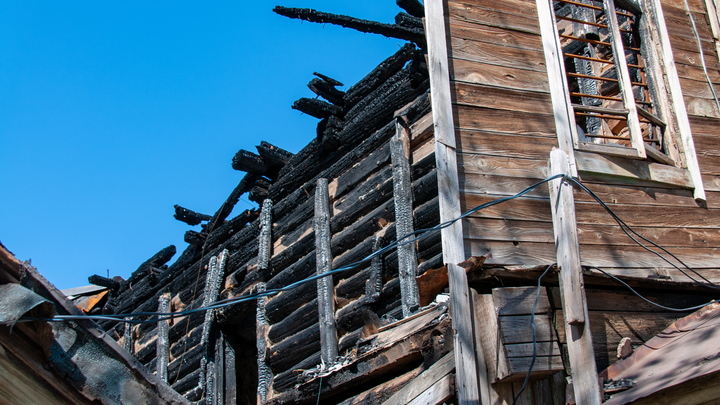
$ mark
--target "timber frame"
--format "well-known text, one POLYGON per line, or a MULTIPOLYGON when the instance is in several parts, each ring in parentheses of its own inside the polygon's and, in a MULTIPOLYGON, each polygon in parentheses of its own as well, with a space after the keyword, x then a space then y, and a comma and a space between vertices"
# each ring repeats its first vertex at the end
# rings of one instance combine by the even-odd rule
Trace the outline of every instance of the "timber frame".
MULTIPOLYGON (((674 133, 677 148, 666 155, 647 148, 635 129, 626 146, 579 143, 575 111, 603 114, 618 113, 607 107, 580 105, 570 89, 552 0, 397 0, 403 10, 391 25, 307 9, 275 7, 279 15, 393 37, 408 42, 360 81, 346 89, 338 80, 316 72, 307 86, 315 96, 297 100, 291 108, 318 118, 317 137, 296 154, 262 141, 255 151, 239 150, 232 160, 232 168, 245 173, 214 215, 175 206, 175 218, 196 227, 184 234, 189 246, 168 266, 176 248, 163 248, 125 280, 93 276, 91 281, 108 287, 102 313, 180 311, 270 292, 267 296, 157 325, 102 321, 102 326, 139 360, 190 402, 206 404, 367 403, 552 404, 604 402, 605 369, 686 314, 652 306, 624 288, 618 279, 652 301, 671 307, 692 307, 720 297, 707 283, 720 283, 720 105, 712 95, 720 85, 719 32, 715 0, 688 0, 689 14, 683 0, 614 0, 620 6, 636 5, 643 13, 647 40, 642 51, 659 62, 646 66, 663 98, 651 114, 625 101, 629 125, 639 118, 674 133), (634 243, 600 205, 573 182, 580 180, 648 243, 656 242, 694 271, 666 261, 634 243), (456 219, 473 207, 511 196, 551 176, 557 176, 517 198, 456 219), (262 207, 230 217, 234 205, 244 193, 262 207), (357 266, 278 293, 273 291, 358 262, 357 266), (455 220, 437 232, 408 243, 414 232, 455 220), (694 23, 702 40, 695 40, 694 23)), ((625 100, 635 100, 625 84, 625 100)), ((623 48, 617 34, 614 47, 623 48)))

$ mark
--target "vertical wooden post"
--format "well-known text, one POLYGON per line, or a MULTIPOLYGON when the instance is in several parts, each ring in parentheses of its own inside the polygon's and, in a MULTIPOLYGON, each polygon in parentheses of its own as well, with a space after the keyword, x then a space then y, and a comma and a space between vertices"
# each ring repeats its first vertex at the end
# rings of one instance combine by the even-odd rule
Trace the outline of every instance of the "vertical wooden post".
MULTIPOLYGON (((455 152, 455 134, 450 91, 445 20, 442 0, 425 0, 426 36, 428 47, 428 66, 430 75, 431 101, 435 139, 435 151, 438 181, 440 213, 440 221, 444 222, 460 216, 459 181, 457 171, 457 160, 455 152)), ((451 308, 454 333, 454 355, 456 364, 458 399, 461 404, 479 403, 480 397, 473 329, 473 314, 465 270, 456 264, 465 260, 462 226, 459 221, 441 231, 443 258, 448 268, 451 308)))
MULTIPOLYGON (((273 377, 270 367, 266 363, 266 352, 268 344, 268 340, 269 324, 267 320, 265 307, 267 299, 266 297, 262 297, 257 300, 256 325, 256 338, 258 373, 257 404, 263 404, 268 398, 273 377)), ((270 199, 265 199, 263 203, 261 214, 261 227, 259 239, 258 264, 258 269, 267 269, 269 262, 272 237, 271 231, 272 227, 272 210, 273 204, 270 199)), ((264 292, 267 285, 263 282, 257 285, 257 292, 264 292)))
MULTIPOLYGON (((162 381, 167 382, 167 371, 169 359, 169 320, 160 320, 157 325, 158 329, 156 348, 156 374, 162 381)), ((158 312, 161 313, 169 313, 170 305, 170 293, 164 293, 159 297, 158 312)))
MULTIPOLYGON (((549 182, 550 198, 556 246, 557 262, 560 269, 560 288, 567 340, 568 355, 572 374, 575 397, 578 404, 601 404, 601 399, 589 321, 581 268, 573 192, 573 185, 561 178, 549 182)), ((570 171, 567 156, 564 151, 554 148, 550 155, 550 175, 566 174, 570 171)))
POLYGON ((224 345, 225 339, 224 335, 220 330, 216 330, 214 354, 215 353, 214 359, 215 369, 215 384, 213 396, 214 400, 214 404, 221 405, 226 404, 224 392, 225 384, 225 377, 224 373, 225 369, 224 365, 225 363, 225 356, 224 345))
POLYGON ((228 340, 224 338, 224 395, 225 403, 230 404, 237 404, 237 381, 236 358, 235 350, 228 340))
MULTIPOLYGON (((258 355, 257 354, 258 374, 257 403, 259 405, 266 402, 273 376, 270 368, 266 363, 266 355, 268 343, 267 336, 270 327, 266 317, 266 311, 265 307, 267 299, 266 297, 262 297, 257 300, 256 327, 256 344, 258 355)), ((259 283, 257 287, 257 292, 264 292, 266 289, 266 283, 259 283)))
MULTIPOLYGON (((369 278, 366 282, 366 288, 365 295, 369 300, 374 301, 378 298, 382 290, 382 256, 375 256, 371 262, 371 273, 369 278)), ((377 251, 381 248, 383 239, 382 237, 376 235, 373 247, 373 253, 377 251)))
MULTIPOLYGON (((213 393, 210 385, 215 386, 215 383, 208 385, 209 381, 214 380, 215 376, 215 364, 211 359, 210 354, 213 350, 215 346, 210 344, 210 335, 215 315, 215 310, 206 310, 205 315, 200 344, 205 347, 205 353, 201 360, 201 376, 200 380, 206 395, 207 404, 210 404, 213 393)), ((210 258, 206 279, 202 306, 207 307, 216 301, 222 283, 224 279, 225 264, 228 256, 228 250, 224 249, 218 256, 214 256, 210 258)))
MULTIPOLYGON (((321 355, 322 361, 328 365, 334 363, 338 353, 338 341, 334 316, 335 310, 335 294, 333 276, 317 279, 319 322, 320 320, 321 355)), ((329 204, 328 180, 320 177, 317 181, 315 196, 315 211, 314 224, 316 243, 316 258, 317 274, 323 274, 332 270, 331 238, 329 204)))
MULTIPOLYGON (((393 168, 393 193, 395 212, 396 236, 400 242, 411 240, 415 236, 411 236, 400 241, 401 237, 411 234, 414 230, 413 219, 413 199, 409 159, 409 132, 404 117, 396 117, 396 133, 390 141, 391 160, 393 168)), ((420 305, 418 288, 415 278, 417 274, 417 263, 416 244, 413 242, 400 245, 397 249, 403 316, 407 317, 416 312, 420 305)))
MULTIPOLYGON (((124 331, 123 336, 123 348, 130 353, 134 355, 134 337, 133 324, 129 322, 126 322, 124 331)), ((126 316, 125 320, 130 320, 130 318, 126 316)))

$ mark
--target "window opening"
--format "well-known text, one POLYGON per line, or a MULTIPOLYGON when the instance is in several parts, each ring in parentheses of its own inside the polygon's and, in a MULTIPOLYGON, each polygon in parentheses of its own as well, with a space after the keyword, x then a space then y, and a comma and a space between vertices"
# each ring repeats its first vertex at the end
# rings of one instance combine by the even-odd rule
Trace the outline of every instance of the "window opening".
POLYGON ((640 14, 616 6, 614 0, 553 0, 557 28, 564 59, 570 98, 574 112, 578 132, 575 146, 581 148, 588 144, 617 146, 631 148, 638 157, 644 158, 647 154, 656 159, 672 164, 665 155, 667 144, 665 137, 666 123, 657 116, 655 103, 647 81, 645 64, 641 53, 640 14))

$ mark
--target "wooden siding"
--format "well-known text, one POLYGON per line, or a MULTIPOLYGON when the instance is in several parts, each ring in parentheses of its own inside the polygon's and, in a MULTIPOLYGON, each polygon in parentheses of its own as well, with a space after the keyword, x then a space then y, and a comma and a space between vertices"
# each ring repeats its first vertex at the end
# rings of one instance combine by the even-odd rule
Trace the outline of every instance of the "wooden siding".
MULTIPOLYGON (((450 75, 455 118, 462 208, 466 210, 494 199, 512 195, 546 177, 550 150, 558 146, 542 47, 534 1, 514 0, 500 4, 489 0, 448 1, 450 75)), ((704 270, 712 276, 720 265, 720 222, 716 219, 720 213, 720 141, 720 117, 703 73, 690 23, 678 0, 663 3, 690 118, 702 173, 708 186, 706 209, 693 200, 692 190, 642 181, 630 182, 580 171, 580 177, 622 218, 642 235, 666 247, 689 265, 704 270)), ((466 255, 493 254, 487 263, 514 265, 541 265, 555 262, 555 249, 547 187, 541 186, 527 196, 474 214, 463 223, 466 255)), ((688 279, 655 255, 639 247, 618 228, 614 220, 587 193, 575 191, 582 263, 626 274, 634 269, 640 273, 656 268, 678 280, 688 279)), ((693 13, 697 20, 709 73, 715 84, 716 91, 720 91, 720 69, 702 0, 691 0, 693 13)))

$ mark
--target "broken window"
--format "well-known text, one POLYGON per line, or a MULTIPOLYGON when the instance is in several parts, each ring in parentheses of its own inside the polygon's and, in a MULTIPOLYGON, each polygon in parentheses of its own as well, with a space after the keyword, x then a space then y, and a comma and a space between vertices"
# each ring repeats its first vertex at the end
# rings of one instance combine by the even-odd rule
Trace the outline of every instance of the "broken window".
POLYGON ((673 160, 667 157, 671 143, 666 130, 667 126, 658 113, 658 96, 648 82, 652 71, 644 54, 643 33, 640 24, 643 17, 639 10, 632 10, 619 7, 630 3, 611 0, 553 0, 557 30, 563 55, 569 93, 576 124, 577 135, 574 141, 579 149, 590 148, 595 145, 608 145, 628 148, 623 153, 641 158, 650 157, 663 163, 674 164, 673 160))

